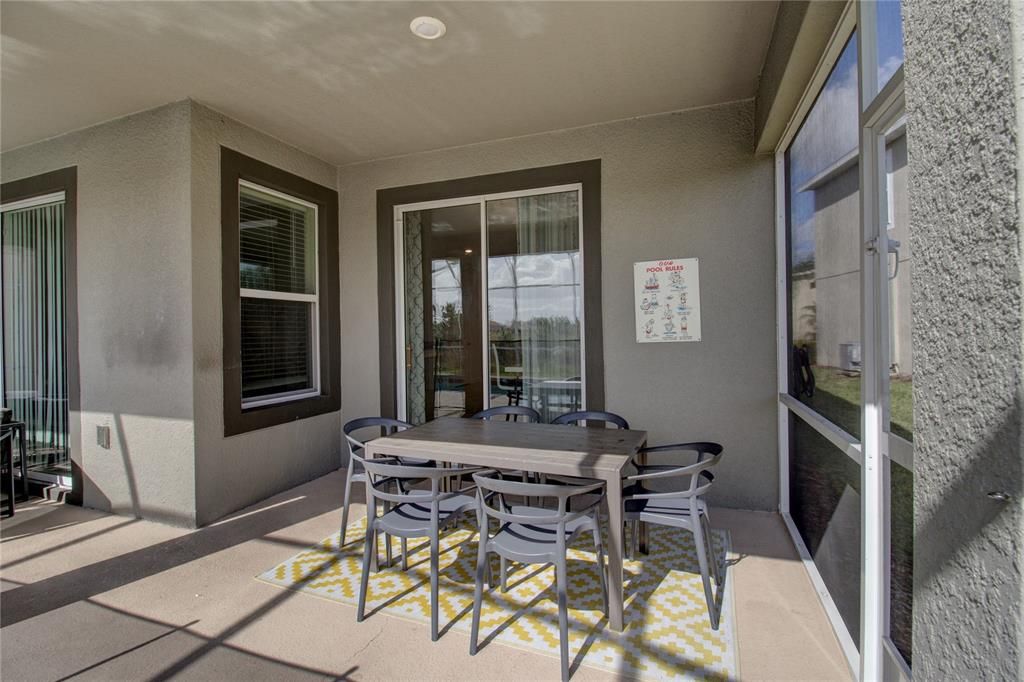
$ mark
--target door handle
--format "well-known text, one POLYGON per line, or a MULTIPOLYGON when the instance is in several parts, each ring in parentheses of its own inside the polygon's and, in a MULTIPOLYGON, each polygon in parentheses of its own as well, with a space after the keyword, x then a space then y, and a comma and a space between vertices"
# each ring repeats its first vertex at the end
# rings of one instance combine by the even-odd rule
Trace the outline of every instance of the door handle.
POLYGON ((412 369, 413 365, 413 352, 411 344, 407 344, 406 349, 406 365, 407 369, 412 369))
POLYGON ((901 245, 900 241, 889 238, 887 238, 887 254, 895 254, 895 265, 893 273, 889 278, 891 281, 897 277, 899 269, 899 249, 901 245))

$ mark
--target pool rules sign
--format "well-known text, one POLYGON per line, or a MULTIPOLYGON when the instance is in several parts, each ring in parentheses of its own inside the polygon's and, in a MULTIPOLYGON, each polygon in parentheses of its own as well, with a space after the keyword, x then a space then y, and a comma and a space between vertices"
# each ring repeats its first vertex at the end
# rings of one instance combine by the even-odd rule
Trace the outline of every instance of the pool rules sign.
POLYGON ((699 274, 698 258, 668 259, 634 263, 634 270, 636 339, 638 343, 701 341, 699 274))

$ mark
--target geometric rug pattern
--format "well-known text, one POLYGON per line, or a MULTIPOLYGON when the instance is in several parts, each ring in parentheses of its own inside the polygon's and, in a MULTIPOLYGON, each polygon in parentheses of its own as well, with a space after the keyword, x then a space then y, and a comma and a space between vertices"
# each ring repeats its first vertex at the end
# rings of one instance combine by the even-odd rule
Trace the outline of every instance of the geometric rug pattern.
MULTIPOLYGON (((643 680, 737 679, 738 675, 730 580, 716 590, 722 603, 719 630, 711 630, 691 533, 649 525, 649 554, 625 563, 625 630, 618 634, 606 628, 595 556, 590 535, 584 533, 570 551, 568 566, 569 645, 570 665, 593 667, 643 680)), ((552 677, 558 676, 559 636, 553 566, 521 566, 510 562, 507 593, 490 587, 484 593, 480 632, 481 649, 495 642, 553 656, 552 677)), ((261 581, 354 606, 358 598, 365 520, 358 520, 347 528, 348 545, 340 549, 337 533, 256 577, 261 581)), ((383 538, 381 542, 381 570, 370 575, 366 611, 368 619, 386 614, 430 624, 429 548, 418 540, 410 540, 410 570, 400 570, 398 538, 393 538, 394 566, 383 568, 383 538)), ((441 537, 439 623, 442 637, 449 629, 470 632, 477 546, 475 529, 468 521, 441 537)), ((728 533, 714 530, 714 541, 723 577, 727 570, 728 533)), ((497 559, 492 554, 494 577, 498 575, 497 559)))

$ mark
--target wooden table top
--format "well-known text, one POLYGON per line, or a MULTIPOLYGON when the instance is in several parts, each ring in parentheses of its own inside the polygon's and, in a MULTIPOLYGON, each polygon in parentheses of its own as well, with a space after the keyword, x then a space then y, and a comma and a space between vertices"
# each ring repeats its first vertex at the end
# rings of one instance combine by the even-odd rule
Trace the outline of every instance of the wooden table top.
POLYGON ((603 478, 616 476, 646 442, 647 436, 645 431, 484 420, 461 418, 443 418, 367 443, 367 454, 372 456, 381 454, 425 458, 455 463, 540 472, 549 474, 583 476, 603 478))

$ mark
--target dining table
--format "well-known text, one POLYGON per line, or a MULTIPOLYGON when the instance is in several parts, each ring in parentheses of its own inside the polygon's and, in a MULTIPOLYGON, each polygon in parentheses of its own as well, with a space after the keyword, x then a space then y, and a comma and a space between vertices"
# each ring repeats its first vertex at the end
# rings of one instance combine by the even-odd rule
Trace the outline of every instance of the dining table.
POLYGON ((646 445, 647 433, 640 430, 542 424, 451 417, 437 419, 416 427, 368 441, 364 447, 367 458, 387 456, 426 459, 455 464, 565 476, 596 479, 604 482, 608 517, 607 569, 608 573, 608 623, 612 630, 622 632, 624 607, 623 576, 624 546, 622 480, 624 472, 639 451, 646 445))

